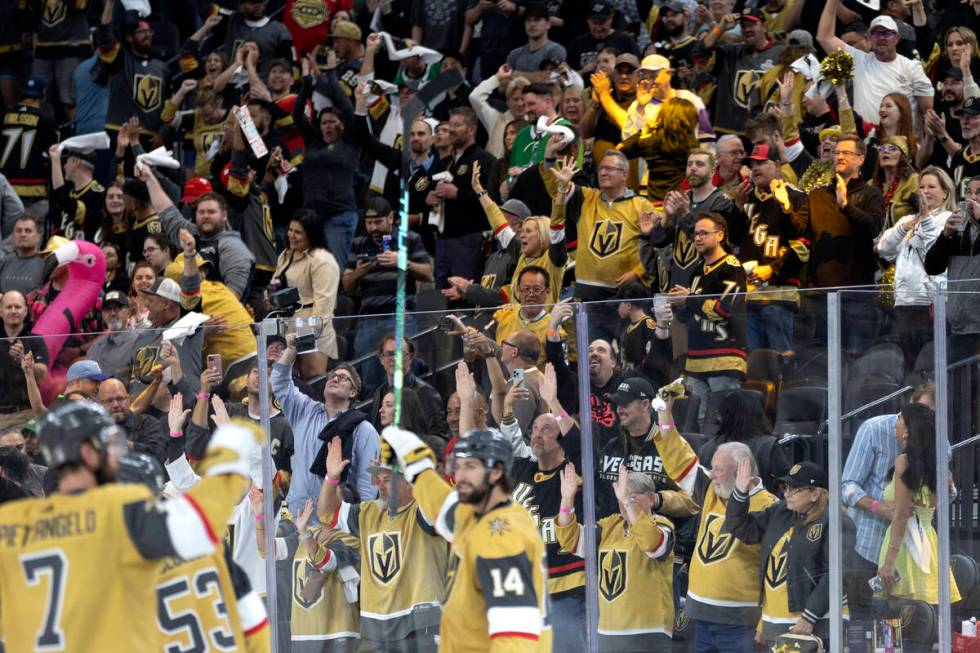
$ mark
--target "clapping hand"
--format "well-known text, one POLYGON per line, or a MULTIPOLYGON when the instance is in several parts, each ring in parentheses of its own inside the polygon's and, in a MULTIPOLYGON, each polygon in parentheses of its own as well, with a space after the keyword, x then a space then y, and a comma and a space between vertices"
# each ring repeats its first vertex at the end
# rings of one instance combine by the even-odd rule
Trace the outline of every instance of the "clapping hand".
MULTIPOLYGON (((34 362, 32 351, 22 352, 19 360, 21 368, 25 375, 29 375, 33 376, 34 372, 33 366, 34 362)), ((15 346, 20 344, 19 340, 15 342, 15 346)), ((13 357, 13 347, 11 347, 11 354, 13 357)))

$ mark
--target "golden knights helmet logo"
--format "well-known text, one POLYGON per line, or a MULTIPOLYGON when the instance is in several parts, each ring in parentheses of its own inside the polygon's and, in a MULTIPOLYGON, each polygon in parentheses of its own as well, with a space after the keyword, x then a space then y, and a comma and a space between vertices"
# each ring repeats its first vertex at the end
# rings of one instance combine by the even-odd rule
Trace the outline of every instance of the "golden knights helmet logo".
POLYGON ((597 258, 606 258, 618 252, 622 243, 623 229, 623 223, 609 220, 603 220, 595 223, 592 233, 589 240, 589 248, 597 258))
POLYGON ((704 533, 697 546, 697 553, 703 564, 709 564, 723 560, 728 556, 734 543, 734 537, 729 533, 721 533, 720 531, 724 523, 724 516, 719 514, 710 514, 705 517, 704 533))
POLYGON ((400 532, 380 532, 368 537, 368 554, 371 573, 381 584, 388 585, 398 574, 401 567, 401 553, 400 532))
POLYGON ((296 0, 292 7, 290 12, 292 17, 296 24, 305 29, 311 28, 321 24, 326 20, 326 8, 324 0, 296 0))
POLYGON ((41 21, 45 26, 50 27, 57 25, 64 20, 67 14, 67 0, 45 0, 42 10, 41 21))
POLYGON ((761 72, 754 70, 739 70, 736 73, 733 83, 732 96, 735 103, 742 108, 748 109, 752 93, 756 90, 761 72))
POLYGON ((768 587, 773 589, 777 588, 787 581, 787 555, 785 551, 781 551, 778 555, 769 555, 765 569, 765 581, 768 587))
POLYGON ((618 550, 599 551, 598 565, 599 569, 599 590, 606 601, 612 602, 624 593, 627 585, 627 552, 618 550))
POLYGON ((135 74, 134 99, 141 110, 145 112, 149 112, 154 111, 160 107, 162 102, 162 79, 156 75, 144 74, 135 74))
MULTIPOLYGON (((323 597, 323 589, 322 584, 319 590, 315 595, 311 595, 313 591, 307 591, 307 584, 311 582, 310 577, 316 570, 305 560, 293 560, 293 598, 296 603, 304 609, 308 610, 320 602, 323 597)), ((316 587, 311 585, 310 588, 316 587)))

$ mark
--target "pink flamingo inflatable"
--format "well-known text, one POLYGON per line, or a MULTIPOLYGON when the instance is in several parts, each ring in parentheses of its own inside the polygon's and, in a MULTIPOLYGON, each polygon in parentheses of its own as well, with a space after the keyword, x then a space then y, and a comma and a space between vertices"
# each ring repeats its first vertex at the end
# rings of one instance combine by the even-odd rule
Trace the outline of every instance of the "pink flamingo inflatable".
POLYGON ((105 256, 99 247, 91 242, 76 240, 61 246, 52 253, 60 266, 67 264, 69 277, 67 281, 52 303, 48 305, 32 329, 33 334, 43 337, 48 350, 51 368, 40 388, 46 405, 65 389, 67 367, 59 366, 55 368, 54 363, 70 334, 78 332, 78 325, 86 314, 96 303, 105 278, 106 266, 105 256))

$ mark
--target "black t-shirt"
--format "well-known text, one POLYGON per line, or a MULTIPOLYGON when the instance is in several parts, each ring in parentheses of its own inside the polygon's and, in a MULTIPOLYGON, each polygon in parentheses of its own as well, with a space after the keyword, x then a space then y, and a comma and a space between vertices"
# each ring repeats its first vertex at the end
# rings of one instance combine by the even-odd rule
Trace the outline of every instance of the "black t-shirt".
MULTIPOLYGON (((379 267, 371 270, 361 278, 358 287, 361 298, 361 315, 383 314, 394 312, 397 287, 398 271, 396 267, 379 267)), ((373 259, 382 251, 381 245, 369 236, 359 236, 354 240, 346 267, 351 270, 356 269, 358 259, 365 257, 373 259)), ((409 262, 430 263, 430 259, 420 236, 416 233, 409 231, 406 242, 409 262)), ((406 308, 413 309, 415 304, 416 284, 411 274, 406 274, 406 308)), ((391 238, 391 249, 397 250, 397 233, 392 233, 391 238)))
POLYGON ((10 349, 18 340, 21 344, 24 352, 32 353, 35 363, 49 364, 48 350, 44 341, 40 336, 34 336, 29 330, 23 330, 15 339, 9 339, 5 330, 0 326, 0 392, 3 397, 0 401, 0 411, 12 412, 12 409, 21 410, 29 407, 29 403, 24 375, 19 362, 10 356, 10 349))
POLYGON ((586 66, 595 63, 598 53, 608 47, 614 48, 621 53, 630 53, 638 56, 637 46, 631 37, 621 32, 613 31, 609 36, 603 39, 596 39, 588 32, 581 34, 572 40, 568 48, 566 60, 569 66, 579 71, 586 66))

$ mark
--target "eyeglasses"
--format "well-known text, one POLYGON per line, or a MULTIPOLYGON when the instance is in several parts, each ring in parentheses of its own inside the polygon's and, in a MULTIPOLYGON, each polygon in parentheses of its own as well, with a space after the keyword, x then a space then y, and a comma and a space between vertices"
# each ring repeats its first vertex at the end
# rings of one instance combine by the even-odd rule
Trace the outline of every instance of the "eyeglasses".
POLYGON ((653 83, 659 75, 659 72, 639 72, 637 75, 637 79, 638 83, 653 83))
POLYGON ((858 156, 858 153, 855 151, 845 151, 835 150, 834 154, 838 157, 851 157, 858 156))
POLYGON ((521 286, 520 291, 525 295, 529 294, 533 294, 537 295, 545 292, 546 288, 542 286, 521 286))
POLYGON ((804 491, 812 488, 808 487, 800 487, 792 488, 787 486, 783 486, 783 492, 784 496, 790 496, 795 495, 804 491))
POLYGON ((695 231, 693 235, 695 239, 700 238, 705 238, 713 234, 720 233, 716 230, 714 231, 695 231))
POLYGON ((143 251, 144 254, 156 251, 161 251, 161 247, 151 246, 149 247, 144 247, 142 251, 143 251))
POLYGON ((880 145, 877 149, 879 153, 887 153, 885 152, 891 153, 898 152, 899 150, 898 146, 890 144, 886 144, 884 145, 880 145))
POLYGON ((890 38, 897 35, 896 33, 889 30, 876 30, 868 33, 873 38, 879 38, 883 39, 890 38))
POLYGON ((608 173, 615 172, 625 172, 629 169, 624 167, 618 166, 599 166, 597 170, 601 173, 604 172, 608 173))
POLYGON ((515 349, 517 349, 517 347, 514 343, 505 340, 501 342, 502 345, 506 345, 515 349))
POLYGON ((389 359, 394 358, 395 354, 395 350, 392 350, 388 351, 384 351, 379 354, 383 358, 389 359))
POLYGON ((353 386, 353 381, 351 377, 345 374, 338 373, 334 373, 328 376, 328 381, 343 381, 348 383, 353 386))

